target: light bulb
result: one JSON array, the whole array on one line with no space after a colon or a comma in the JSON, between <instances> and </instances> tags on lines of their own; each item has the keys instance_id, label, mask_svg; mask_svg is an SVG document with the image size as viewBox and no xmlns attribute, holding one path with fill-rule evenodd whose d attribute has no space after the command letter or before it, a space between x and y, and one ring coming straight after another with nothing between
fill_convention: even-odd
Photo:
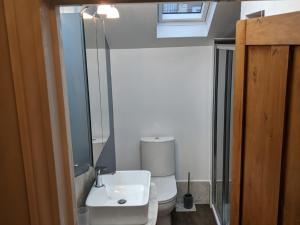
<instances>
[{"instance_id":1,"label":"light bulb","mask_svg":"<svg viewBox=\"0 0 300 225\"><path fill-rule=\"evenodd\" d=\"M97 8L97 14L102 15L107 15L111 8L111 5L99 5Z\"/></svg>"},{"instance_id":2,"label":"light bulb","mask_svg":"<svg viewBox=\"0 0 300 225\"><path fill-rule=\"evenodd\" d=\"M119 18L119 16L120 18L119 13L116 7L112 6L111 6L107 14L106 13L107 17L107 18L112 19Z\"/></svg>"}]
</instances>

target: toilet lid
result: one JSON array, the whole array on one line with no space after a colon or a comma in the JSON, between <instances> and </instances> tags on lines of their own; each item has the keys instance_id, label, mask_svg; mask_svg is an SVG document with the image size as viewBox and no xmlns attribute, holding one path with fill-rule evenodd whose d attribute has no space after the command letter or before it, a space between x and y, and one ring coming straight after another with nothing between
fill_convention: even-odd
<instances>
[{"instance_id":1,"label":"toilet lid","mask_svg":"<svg viewBox=\"0 0 300 225\"><path fill-rule=\"evenodd\" d=\"M175 176L173 175L169 176L163 177L152 177L151 180L156 186L157 191L158 195L158 199L159 203L167 202L175 198L177 194L177 190Z\"/></svg>"}]
</instances>

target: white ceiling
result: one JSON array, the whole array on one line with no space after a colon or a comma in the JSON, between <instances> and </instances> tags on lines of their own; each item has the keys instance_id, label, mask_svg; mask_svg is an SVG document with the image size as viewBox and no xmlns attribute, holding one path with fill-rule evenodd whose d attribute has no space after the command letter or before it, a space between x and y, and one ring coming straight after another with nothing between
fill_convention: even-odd
<instances>
[{"instance_id":1,"label":"white ceiling","mask_svg":"<svg viewBox=\"0 0 300 225\"><path fill-rule=\"evenodd\" d=\"M157 15L157 3L145 3L123 4L114 5L118 8L120 15L120 19L105 19L105 32L110 48L117 49L140 48L174 47L188 46L207 45L213 44L212 43L213 38L223 38L234 37L235 29L235 24L240 16L240 2L218 2L216 8L209 32L208 37L204 38L203 37L183 38L167 38L159 39L156 37ZM86 41L87 48L95 48L95 27L92 20L88 21L85 21Z\"/></svg>"}]
</instances>

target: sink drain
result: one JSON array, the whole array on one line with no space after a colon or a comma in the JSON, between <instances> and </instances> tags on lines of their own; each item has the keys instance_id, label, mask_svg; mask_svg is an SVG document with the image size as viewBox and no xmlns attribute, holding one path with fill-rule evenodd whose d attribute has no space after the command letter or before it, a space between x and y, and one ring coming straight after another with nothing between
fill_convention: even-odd
<instances>
[{"instance_id":1,"label":"sink drain","mask_svg":"<svg viewBox=\"0 0 300 225\"><path fill-rule=\"evenodd\" d=\"M124 199L120 199L119 201L118 199L118 204L124 204L128 201Z\"/></svg>"}]
</instances>

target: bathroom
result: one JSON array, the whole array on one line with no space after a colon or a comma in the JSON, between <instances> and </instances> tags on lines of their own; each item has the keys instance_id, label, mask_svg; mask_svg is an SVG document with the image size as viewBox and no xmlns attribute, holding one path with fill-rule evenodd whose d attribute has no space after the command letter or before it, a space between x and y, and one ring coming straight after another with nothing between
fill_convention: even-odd
<instances>
[{"instance_id":1,"label":"bathroom","mask_svg":"<svg viewBox=\"0 0 300 225\"><path fill-rule=\"evenodd\" d=\"M160 225L183 224L229 224L230 218L232 109L233 83L235 56L235 24L241 18L254 16L248 12L253 5L237 2L184 2L182 3L147 3L61 7L60 14L62 45L65 65L66 83L68 95L75 178L75 193L80 221L93 225L108 224L156 224ZM108 206L123 209L138 203L131 203L127 195L131 192L139 193L134 189L129 189L122 194L122 187L113 186L109 187L109 177L119 177L118 171L126 171L138 179L139 175L136 171L151 171L150 199L153 194L158 206L149 200L148 213L134 212L110 210ZM94 199L100 195L107 195L108 199L98 202ZM135 217L139 213L141 218L126 221L126 218ZM143 221L148 216L150 222ZM111 218L115 213L120 216ZM117 179L126 179L126 175ZM189 216L196 222L190 222Z\"/></svg>"},{"instance_id":2,"label":"bathroom","mask_svg":"<svg viewBox=\"0 0 300 225\"><path fill-rule=\"evenodd\" d=\"M2 149L0 175L5 178L0 187L2 197L0 224L11 225L269 225L294 225L300 222L299 176L300 168L299 139L300 123L299 119L300 55L300 2L292 0L254 1L159 1L39 0L4 0L0 5L0 44L4 57L0 57L1 80L0 85L1 126L0 143ZM15 162L13 171L10 162Z\"/></svg>"},{"instance_id":3,"label":"bathroom","mask_svg":"<svg viewBox=\"0 0 300 225\"><path fill-rule=\"evenodd\" d=\"M73 151L74 151L75 189L78 207L82 210L84 206L89 204L88 194L95 179L95 167L105 168L103 178L113 171L150 170L152 177L150 181L156 185L159 205L159 209L165 207L158 215L157 224L171 224L171 213L176 207L179 212L183 209L183 200L187 190L188 175L190 172L190 192L199 211L207 211L208 222L214 220L210 207L212 141L213 85L215 38L223 37L229 48L233 46L235 24L240 16L240 3L193 2L186 5L148 3L140 4L114 4L119 14L119 18L106 18L101 15L95 18L95 14L102 9L96 6L61 7L61 26L62 42L66 72ZM172 35L168 37L158 37L160 26L164 27L167 22L157 23L161 7L183 7L187 7L197 11L197 7L203 8L207 22L186 22L189 26L207 30L205 34L194 34L188 30L176 37L164 30L162 35ZM93 153L89 158L81 149L91 148ZM191 208L183 211L196 211L194 204ZM85 49L85 54L80 54L81 48ZM79 36L77 32L82 32L81 38L75 39ZM168 214L164 219L160 214ZM93 139L91 147L89 139ZM224 12L230 13L229 18ZM79 72L86 70L86 74ZM93 220L91 224L98 224ZM74 14L72 10L78 10Z\"/></svg>"}]
</instances>

